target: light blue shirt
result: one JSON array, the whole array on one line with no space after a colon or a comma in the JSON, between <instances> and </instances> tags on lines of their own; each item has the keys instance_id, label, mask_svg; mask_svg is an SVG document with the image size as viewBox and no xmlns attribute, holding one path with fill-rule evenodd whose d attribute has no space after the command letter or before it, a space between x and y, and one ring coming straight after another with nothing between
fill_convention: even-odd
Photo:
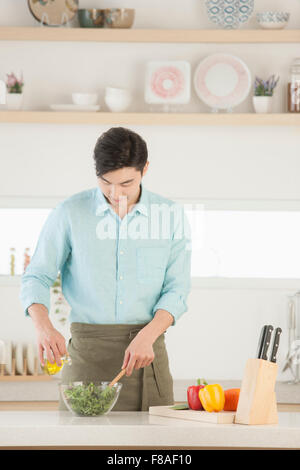
<instances>
[{"instance_id":1,"label":"light blue shirt","mask_svg":"<svg viewBox=\"0 0 300 470\"><path fill-rule=\"evenodd\" d=\"M191 247L190 228L182 206L164 197L149 191L141 183L141 195L139 200L122 219L112 209L99 187L89 189L73 195L59 203L50 213L41 231L33 256L22 277L20 299L26 315L31 304L38 303L45 305L50 312L50 289L60 271L63 295L71 307L69 321L96 324L141 324L150 322L158 309L165 309L174 317L173 326L182 314L187 311L187 298L190 290L191 270Z\"/></svg>"}]
</instances>

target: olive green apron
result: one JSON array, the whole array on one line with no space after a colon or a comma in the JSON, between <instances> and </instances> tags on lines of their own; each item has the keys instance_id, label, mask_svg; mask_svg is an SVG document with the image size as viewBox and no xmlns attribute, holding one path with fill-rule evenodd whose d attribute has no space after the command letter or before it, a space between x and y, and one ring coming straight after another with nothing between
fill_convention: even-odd
<instances>
[{"instance_id":1,"label":"olive green apron","mask_svg":"<svg viewBox=\"0 0 300 470\"><path fill-rule=\"evenodd\" d=\"M62 369L61 384L67 384L74 381L98 382L103 381L110 382L121 370L126 349L138 332L146 326L146 324L131 325L127 324L92 324L73 322L71 326L71 338L68 345L68 351L72 362L70 366L66 364ZM165 333L162 333L153 344L153 349L155 357L151 364L145 367L133 370L130 376L124 375L120 380L123 386L118 400L112 411L149 411L149 406L174 405L173 380L170 372L168 356L165 343ZM60 395L59 410L67 410Z\"/></svg>"}]
</instances>

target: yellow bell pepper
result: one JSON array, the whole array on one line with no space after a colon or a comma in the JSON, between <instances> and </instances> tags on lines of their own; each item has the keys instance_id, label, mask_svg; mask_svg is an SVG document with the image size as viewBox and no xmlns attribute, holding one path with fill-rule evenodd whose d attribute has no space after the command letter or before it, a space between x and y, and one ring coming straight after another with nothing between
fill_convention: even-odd
<instances>
[{"instance_id":1,"label":"yellow bell pepper","mask_svg":"<svg viewBox=\"0 0 300 470\"><path fill-rule=\"evenodd\" d=\"M225 396L223 388L218 384L210 384L199 390L199 398L203 406L204 410L211 412L218 412L224 409L225 401Z\"/></svg>"}]
</instances>

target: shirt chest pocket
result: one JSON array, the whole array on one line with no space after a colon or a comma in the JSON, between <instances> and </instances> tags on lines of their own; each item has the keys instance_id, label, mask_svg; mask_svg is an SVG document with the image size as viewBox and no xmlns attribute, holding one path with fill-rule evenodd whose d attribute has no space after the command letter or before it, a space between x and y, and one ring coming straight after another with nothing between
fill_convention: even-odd
<instances>
[{"instance_id":1,"label":"shirt chest pocket","mask_svg":"<svg viewBox=\"0 0 300 470\"><path fill-rule=\"evenodd\" d=\"M137 275L138 281L144 283L156 281L162 281L164 277L166 268L167 252L166 247L138 247L136 252L137 270Z\"/></svg>"}]
</instances>

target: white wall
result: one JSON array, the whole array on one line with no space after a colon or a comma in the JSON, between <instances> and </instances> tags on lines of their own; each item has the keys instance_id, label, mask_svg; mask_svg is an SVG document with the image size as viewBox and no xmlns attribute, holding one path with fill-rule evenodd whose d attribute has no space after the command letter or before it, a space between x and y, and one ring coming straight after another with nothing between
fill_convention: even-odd
<instances>
[{"instance_id":1,"label":"white wall","mask_svg":"<svg viewBox=\"0 0 300 470\"><path fill-rule=\"evenodd\" d=\"M148 126L129 126L142 135L148 143L150 168L144 180L146 187L168 197L194 202L220 200L224 206L227 200L239 201L240 205L254 201L259 205L269 202L288 204L300 200L299 128L242 127ZM0 42L0 79L5 79L6 73L23 71L25 82L25 109L48 109L48 104L70 102L70 92L79 90L99 91L103 108L103 90L106 85L130 87L134 92L134 101L130 111L148 111L143 101L143 78L145 62L154 59L185 59L190 61L193 73L198 63L207 55L216 52L228 52L241 57L248 65L252 74L267 77L273 73L280 74L280 82L274 98L274 112L286 112L286 87L290 65L294 57L300 56L299 44L131 44L13 41ZM236 288L194 286L189 299L189 311L181 318L176 327L168 330L167 341L173 378L196 378L200 376L228 379L241 379L246 358L255 354L260 328L266 322L286 329L286 295L296 290L295 282L280 288L262 288L256 283L253 288L240 288L237 282ZM98 136L111 126L74 125L0 124L0 205L17 205L26 196L40 205L50 197L61 199L74 193L96 185L92 156L92 151ZM205 15L204 0L172 0L156 1L127 0L106 2L105 6L136 8L135 28L214 28ZM0 284L1 335L14 339L29 339L35 336L30 320L24 318L18 298L18 283L8 285ZM0 25L23 25L32 26L37 24L28 11L27 2L0 0ZM300 0L257 0L255 11L270 9L282 9L292 12L289 28L300 28ZM192 87L191 103L182 107L182 112L206 112L207 108L199 101ZM252 112L251 95L234 112ZM279 360L281 367L287 346L287 330L283 334ZM80 1L80 7L103 7L103 1ZM255 16L243 28L257 27ZM288 379L289 375L279 373L279 379Z\"/></svg>"}]
</instances>

